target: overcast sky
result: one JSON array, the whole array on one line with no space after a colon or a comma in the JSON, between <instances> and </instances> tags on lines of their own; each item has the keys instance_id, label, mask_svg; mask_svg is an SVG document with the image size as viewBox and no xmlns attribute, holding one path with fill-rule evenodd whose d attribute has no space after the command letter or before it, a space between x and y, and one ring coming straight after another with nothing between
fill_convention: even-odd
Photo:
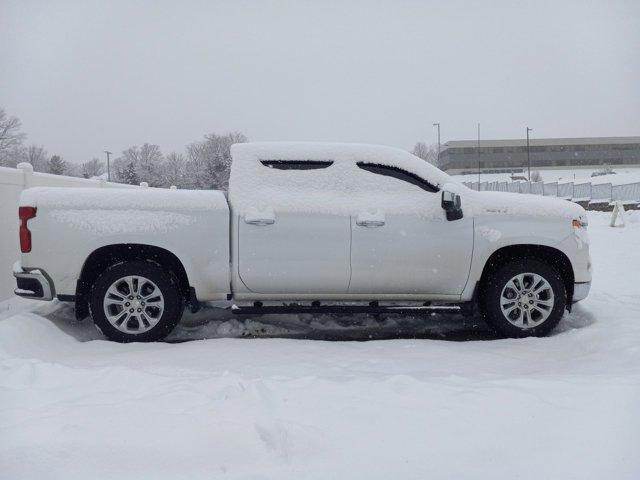
<instances>
[{"instance_id":1,"label":"overcast sky","mask_svg":"<svg viewBox=\"0 0 640 480\"><path fill-rule=\"evenodd\" d=\"M415 1L360 2L250 1L90 2L0 0L0 106L21 119L29 140L78 163L100 155L105 148L118 153L129 146L146 142L159 144L166 154L211 132L243 131L251 140L306 140L380 143L410 149L417 140L436 143L433 121L442 123L442 141L475 138L478 121L483 138L521 138L528 124L536 137L640 135L640 1L419 2Z\"/></svg>"}]
</instances>

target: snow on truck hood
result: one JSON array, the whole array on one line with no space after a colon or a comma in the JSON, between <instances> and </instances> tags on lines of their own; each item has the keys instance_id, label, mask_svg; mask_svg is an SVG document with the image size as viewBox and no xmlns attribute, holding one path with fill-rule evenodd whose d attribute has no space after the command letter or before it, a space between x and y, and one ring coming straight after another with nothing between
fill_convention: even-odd
<instances>
[{"instance_id":1,"label":"snow on truck hood","mask_svg":"<svg viewBox=\"0 0 640 480\"><path fill-rule=\"evenodd\" d=\"M141 188L137 189L121 188L34 187L23 191L20 200L20 206L45 206L52 209L67 210L119 210L134 209L160 211L173 211L177 210L192 211L223 210L229 209L223 192L211 190L175 190L156 188Z\"/></svg>"},{"instance_id":2,"label":"snow on truck hood","mask_svg":"<svg viewBox=\"0 0 640 480\"><path fill-rule=\"evenodd\" d=\"M573 219L577 219L586 215L585 209L573 202L561 199L536 195L505 192L476 191L463 187L467 190L461 193L463 211L470 208L475 215L492 214L523 216L541 216Z\"/></svg>"}]
</instances>

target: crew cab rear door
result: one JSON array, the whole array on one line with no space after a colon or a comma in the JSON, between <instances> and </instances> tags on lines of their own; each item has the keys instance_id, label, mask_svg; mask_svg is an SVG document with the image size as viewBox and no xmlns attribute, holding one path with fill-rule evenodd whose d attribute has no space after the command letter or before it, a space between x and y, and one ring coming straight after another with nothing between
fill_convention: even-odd
<instances>
[{"instance_id":1,"label":"crew cab rear door","mask_svg":"<svg viewBox=\"0 0 640 480\"><path fill-rule=\"evenodd\" d=\"M319 170L330 167L331 162L264 160L263 166L273 170L264 174L264 182L272 182L272 190L266 189L255 194L255 208L245 210L237 219L238 259L238 273L241 280L248 289L256 293L291 294L343 294L347 292L350 276L350 215L331 213L331 208L323 208L322 197L316 202L310 200L308 191L303 188L293 188L293 184L302 185L306 182L312 183ZM286 196L286 201L273 202L273 188L281 199Z\"/></svg>"}]
</instances>

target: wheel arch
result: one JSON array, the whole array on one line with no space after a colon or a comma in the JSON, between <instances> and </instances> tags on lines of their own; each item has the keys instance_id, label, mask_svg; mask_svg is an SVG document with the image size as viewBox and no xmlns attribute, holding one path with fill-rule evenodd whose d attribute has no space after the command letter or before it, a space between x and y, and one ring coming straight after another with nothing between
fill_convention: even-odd
<instances>
[{"instance_id":1,"label":"wheel arch","mask_svg":"<svg viewBox=\"0 0 640 480\"><path fill-rule=\"evenodd\" d=\"M87 317L89 313L88 299L91 288L94 282L103 271L110 266L120 262L136 260L147 260L152 261L173 272L178 279L182 294L188 299L193 295L184 265L176 255L164 248L152 245L132 243L120 243L103 246L95 250L86 258L76 285L75 299L76 311L76 318L81 319Z\"/></svg>"},{"instance_id":2,"label":"wheel arch","mask_svg":"<svg viewBox=\"0 0 640 480\"><path fill-rule=\"evenodd\" d=\"M571 262L566 254L557 248L543 245L529 244L517 244L502 247L492 253L485 263L480 279L480 289L484 285L487 277L490 273L506 262L514 259L533 258L546 263L558 269L562 277L567 294L567 308L570 308L574 285L574 272Z\"/></svg>"}]
</instances>

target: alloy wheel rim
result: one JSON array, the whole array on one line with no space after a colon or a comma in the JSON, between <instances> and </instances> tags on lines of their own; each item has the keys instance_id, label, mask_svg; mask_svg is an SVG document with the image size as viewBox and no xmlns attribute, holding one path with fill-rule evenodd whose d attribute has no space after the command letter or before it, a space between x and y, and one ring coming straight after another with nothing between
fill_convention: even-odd
<instances>
[{"instance_id":1,"label":"alloy wheel rim","mask_svg":"<svg viewBox=\"0 0 640 480\"><path fill-rule=\"evenodd\" d=\"M550 315L554 306L554 295L552 287L546 279L539 274L529 272L516 275L509 280L502 289L500 300L501 310L506 320L513 325L521 329L531 329L543 323Z\"/></svg>"},{"instance_id":2,"label":"alloy wheel rim","mask_svg":"<svg viewBox=\"0 0 640 480\"><path fill-rule=\"evenodd\" d=\"M103 307L106 318L113 327L126 334L142 334L152 329L159 321L164 311L164 298L160 289L154 282L142 276L136 275L129 275L121 278L112 283L105 294Z\"/></svg>"}]
</instances>

